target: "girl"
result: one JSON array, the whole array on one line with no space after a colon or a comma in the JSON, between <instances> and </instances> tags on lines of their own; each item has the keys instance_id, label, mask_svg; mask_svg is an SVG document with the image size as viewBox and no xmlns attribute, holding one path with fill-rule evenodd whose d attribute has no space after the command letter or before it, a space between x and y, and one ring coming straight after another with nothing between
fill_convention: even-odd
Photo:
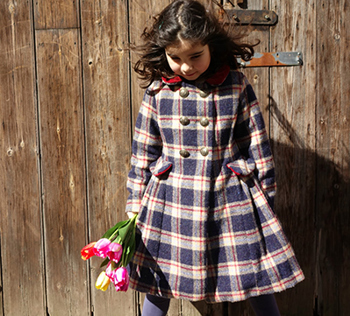
<instances>
[{"instance_id":1,"label":"girl","mask_svg":"<svg viewBox=\"0 0 350 316\"><path fill-rule=\"evenodd\" d=\"M144 81L147 87L136 124L131 162L132 167L128 179L129 196L126 210L129 216L138 213L137 247L130 268L130 284L133 289L147 293L142 316L157 316L166 315L170 298L186 299L191 301L204 300L209 302L238 301L250 298L251 304L257 315L279 315L273 293L287 289L302 281L304 277L273 210L273 203L276 189L273 159L259 106L251 86L243 74L237 70L236 56L248 61L253 53L253 47L238 42L202 4L190 0L175 0L161 12L150 29L143 32L145 44L138 48L141 53L140 59L135 65L135 70Z\"/></svg>"}]
</instances>

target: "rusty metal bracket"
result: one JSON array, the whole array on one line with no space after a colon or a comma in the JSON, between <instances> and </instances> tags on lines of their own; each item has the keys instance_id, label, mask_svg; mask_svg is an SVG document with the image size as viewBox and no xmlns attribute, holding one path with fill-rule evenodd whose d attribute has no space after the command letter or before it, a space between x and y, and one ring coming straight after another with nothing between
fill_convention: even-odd
<instances>
[{"instance_id":1,"label":"rusty metal bracket","mask_svg":"<svg viewBox=\"0 0 350 316\"><path fill-rule=\"evenodd\" d=\"M264 53L255 53L253 57L250 61L244 61L238 57L237 60L238 64L242 67L270 67L293 66L299 66L303 65L302 52L274 52L276 53L269 52Z\"/></svg>"},{"instance_id":2,"label":"rusty metal bracket","mask_svg":"<svg viewBox=\"0 0 350 316\"><path fill-rule=\"evenodd\" d=\"M229 10L225 10L226 14L229 18L230 20L234 20L235 22L240 24L243 25L272 25L276 24L278 20L278 16L277 15L274 11L266 10L241 10L227 9ZM225 16L226 15L222 14L222 19L225 20Z\"/></svg>"}]
</instances>

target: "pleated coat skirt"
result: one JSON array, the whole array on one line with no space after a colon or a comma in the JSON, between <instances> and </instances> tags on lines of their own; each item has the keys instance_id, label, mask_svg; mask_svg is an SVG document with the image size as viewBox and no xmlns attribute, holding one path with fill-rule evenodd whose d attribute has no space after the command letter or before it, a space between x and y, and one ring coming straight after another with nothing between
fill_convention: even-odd
<instances>
[{"instance_id":1,"label":"pleated coat skirt","mask_svg":"<svg viewBox=\"0 0 350 316\"><path fill-rule=\"evenodd\" d=\"M135 290L165 297L186 299L191 301L204 300L209 302L236 301L244 300L250 297L282 291L293 286L304 279L292 248L286 237L273 209L273 203L276 191L274 163L263 119L253 89L242 73L225 68L206 82L188 82L177 78L170 80L165 79L154 82L145 93L135 128L131 166L127 186L130 193L127 203L126 212L139 212L137 224L137 249L130 265L130 285Z\"/></svg>"}]
</instances>

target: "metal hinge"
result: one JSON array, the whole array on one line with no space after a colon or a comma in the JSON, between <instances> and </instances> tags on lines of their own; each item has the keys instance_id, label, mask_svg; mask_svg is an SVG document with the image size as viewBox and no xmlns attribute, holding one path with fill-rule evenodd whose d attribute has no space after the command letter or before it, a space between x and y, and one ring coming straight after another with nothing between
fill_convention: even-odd
<instances>
[{"instance_id":1,"label":"metal hinge","mask_svg":"<svg viewBox=\"0 0 350 316\"><path fill-rule=\"evenodd\" d=\"M269 52L264 53L255 53L253 57L250 61L245 61L238 57L237 60L238 64L242 67L270 67L293 66L299 66L303 65L302 52L274 52L276 53Z\"/></svg>"},{"instance_id":2,"label":"metal hinge","mask_svg":"<svg viewBox=\"0 0 350 316\"><path fill-rule=\"evenodd\" d=\"M229 9L227 10L220 10L220 19L224 24L226 19L233 20L237 23L244 25L273 25L277 23L278 18L277 14L273 11L267 10L237 10Z\"/></svg>"}]
</instances>

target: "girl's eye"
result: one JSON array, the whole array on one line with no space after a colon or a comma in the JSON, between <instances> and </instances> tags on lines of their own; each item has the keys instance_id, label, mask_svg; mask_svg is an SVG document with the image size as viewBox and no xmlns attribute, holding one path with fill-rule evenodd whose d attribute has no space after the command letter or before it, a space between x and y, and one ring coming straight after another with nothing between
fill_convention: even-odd
<instances>
[{"instance_id":1,"label":"girl's eye","mask_svg":"<svg viewBox=\"0 0 350 316\"><path fill-rule=\"evenodd\" d=\"M191 59L196 59L200 57L202 55L196 55L191 57L193 58Z\"/></svg>"}]
</instances>

